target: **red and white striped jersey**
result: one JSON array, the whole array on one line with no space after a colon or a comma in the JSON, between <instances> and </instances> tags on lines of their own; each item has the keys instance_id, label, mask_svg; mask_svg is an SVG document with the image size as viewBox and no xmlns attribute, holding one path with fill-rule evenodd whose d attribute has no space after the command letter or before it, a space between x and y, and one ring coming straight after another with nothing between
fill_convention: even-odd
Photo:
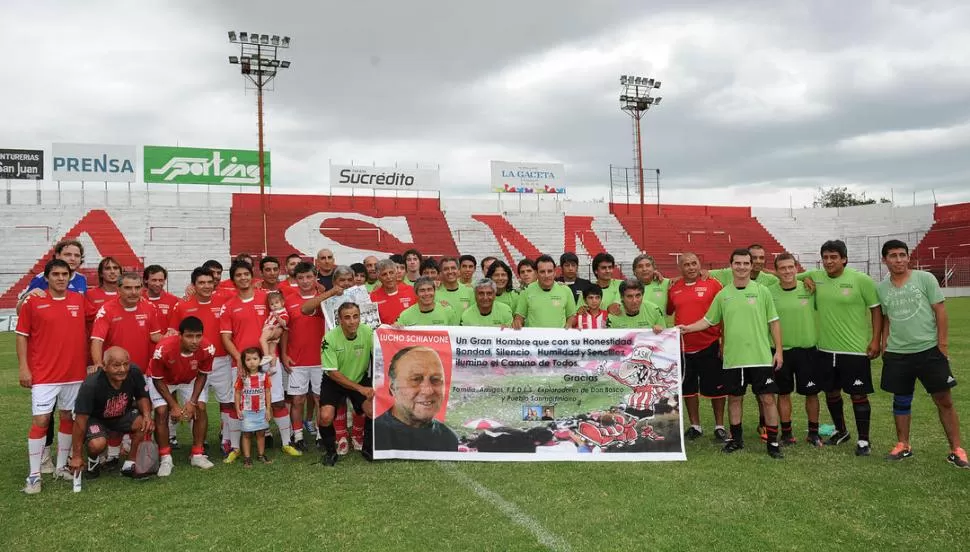
<instances>
[{"instance_id":1,"label":"red and white striped jersey","mask_svg":"<svg viewBox=\"0 0 970 552\"><path fill-rule=\"evenodd\" d=\"M243 411L250 412L257 412L265 410L268 406L266 402L266 390L271 389L272 385L272 380L268 377L266 373L258 373L254 374L243 374L236 380L235 389L241 392L241 407Z\"/></svg>"},{"instance_id":2,"label":"red and white striped jersey","mask_svg":"<svg viewBox=\"0 0 970 552\"><path fill-rule=\"evenodd\" d=\"M597 314L593 315L588 312L577 316L576 324L578 329L605 329L607 326L608 312L605 310L600 310Z\"/></svg>"}]
</instances>

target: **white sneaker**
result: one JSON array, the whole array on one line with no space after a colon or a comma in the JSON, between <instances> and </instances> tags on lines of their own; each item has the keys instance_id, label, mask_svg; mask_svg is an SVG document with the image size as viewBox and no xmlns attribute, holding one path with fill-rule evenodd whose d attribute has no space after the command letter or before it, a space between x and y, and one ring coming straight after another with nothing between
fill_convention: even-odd
<instances>
[{"instance_id":1,"label":"white sneaker","mask_svg":"<svg viewBox=\"0 0 970 552\"><path fill-rule=\"evenodd\" d=\"M41 479L40 475L34 475L26 477L26 484L22 491L26 494L37 494L41 492Z\"/></svg>"},{"instance_id":2,"label":"white sneaker","mask_svg":"<svg viewBox=\"0 0 970 552\"><path fill-rule=\"evenodd\" d=\"M165 455L161 457L157 474L159 478L160 477L165 477L169 476L172 472L173 468L173 463L172 459L170 455Z\"/></svg>"},{"instance_id":3,"label":"white sneaker","mask_svg":"<svg viewBox=\"0 0 970 552\"><path fill-rule=\"evenodd\" d=\"M42 452L41 462L41 466L40 470L42 474L51 474L55 472L55 468L53 460L51 454L51 447L45 446Z\"/></svg>"},{"instance_id":4,"label":"white sneaker","mask_svg":"<svg viewBox=\"0 0 970 552\"><path fill-rule=\"evenodd\" d=\"M66 481L73 481L74 478L73 475L68 468L65 466L56 469L54 473L54 480L62 479Z\"/></svg>"},{"instance_id":5,"label":"white sneaker","mask_svg":"<svg viewBox=\"0 0 970 552\"><path fill-rule=\"evenodd\" d=\"M200 454L191 456L190 465L196 467L206 470L212 468L214 465L205 455Z\"/></svg>"}]
</instances>

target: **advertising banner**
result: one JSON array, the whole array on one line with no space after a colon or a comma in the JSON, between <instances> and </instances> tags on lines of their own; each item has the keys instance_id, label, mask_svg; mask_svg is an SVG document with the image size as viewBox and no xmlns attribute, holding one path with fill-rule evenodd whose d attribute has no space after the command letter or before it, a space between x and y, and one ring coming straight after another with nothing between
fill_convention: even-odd
<instances>
[{"instance_id":1,"label":"advertising banner","mask_svg":"<svg viewBox=\"0 0 970 552\"><path fill-rule=\"evenodd\" d=\"M436 191L440 189L440 175L438 169L419 169L388 167L379 167L352 165L330 165L330 179L331 187L378 189L410 191Z\"/></svg>"},{"instance_id":2,"label":"advertising banner","mask_svg":"<svg viewBox=\"0 0 970 552\"><path fill-rule=\"evenodd\" d=\"M137 172L136 147L122 145L54 143L52 147L53 164L52 180L59 181L125 182L137 182Z\"/></svg>"},{"instance_id":3,"label":"advertising banner","mask_svg":"<svg viewBox=\"0 0 970 552\"><path fill-rule=\"evenodd\" d=\"M144 146L144 183L151 183L222 185L241 186L259 186L259 156L257 150L245 150L150 146ZM264 185L268 188L271 184L271 174L270 151L264 151Z\"/></svg>"},{"instance_id":4,"label":"advertising banner","mask_svg":"<svg viewBox=\"0 0 970 552\"><path fill-rule=\"evenodd\" d=\"M375 331L373 381L375 393L374 458L492 461L636 461L685 460L679 399L681 382L679 330L673 329L656 334L649 330L612 330L586 331L547 329L506 330L477 327L433 327L401 329L383 326Z\"/></svg>"},{"instance_id":5,"label":"advertising banner","mask_svg":"<svg viewBox=\"0 0 970 552\"><path fill-rule=\"evenodd\" d=\"M557 163L530 163L495 161L491 161L491 178L492 192L500 193L542 194L547 193L562 194L566 193L564 165Z\"/></svg>"},{"instance_id":6,"label":"advertising banner","mask_svg":"<svg viewBox=\"0 0 970 552\"><path fill-rule=\"evenodd\" d=\"M0 179L23 180L41 180L44 176L44 152L40 150L6 149L0 149Z\"/></svg>"}]
</instances>

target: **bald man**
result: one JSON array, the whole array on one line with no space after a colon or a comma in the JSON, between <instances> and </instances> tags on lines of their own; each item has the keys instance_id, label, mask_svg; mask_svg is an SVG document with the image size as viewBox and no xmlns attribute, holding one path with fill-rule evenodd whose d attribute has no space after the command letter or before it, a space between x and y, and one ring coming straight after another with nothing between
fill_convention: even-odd
<instances>
[{"instance_id":1,"label":"bald man","mask_svg":"<svg viewBox=\"0 0 970 552\"><path fill-rule=\"evenodd\" d=\"M365 267L366 277L366 286L369 292L372 291L381 285L378 275L377 268L377 264L379 260L376 256L371 255L364 258L363 263Z\"/></svg>"},{"instance_id":2,"label":"bald man","mask_svg":"<svg viewBox=\"0 0 970 552\"><path fill-rule=\"evenodd\" d=\"M334 253L329 249L320 249L315 258L315 264L318 276L317 279L319 284L326 290L330 290L333 286L333 274L336 267L336 263Z\"/></svg>"},{"instance_id":3,"label":"bald man","mask_svg":"<svg viewBox=\"0 0 970 552\"><path fill-rule=\"evenodd\" d=\"M144 376L136 366L130 364L128 352L119 346L107 348L103 355L103 368L88 376L81 385L74 408L73 437L69 468L74 475L84 469L84 476L90 479L96 478L101 470L100 456L107 449L108 453L105 467L112 468L118 464L119 447L113 443L120 443L123 434L132 433L131 450L121 469L122 475L134 476L134 461L139 446L154 429L151 413L151 405ZM83 453L82 444L86 445L87 459Z\"/></svg>"},{"instance_id":4,"label":"bald man","mask_svg":"<svg viewBox=\"0 0 970 552\"><path fill-rule=\"evenodd\" d=\"M454 431L434 418L444 408L445 388L445 372L438 354L431 348L419 346L403 348L392 358L388 373L390 394L395 400L394 405L374 421L375 441L375 450L411 450L457 452L458 438Z\"/></svg>"}]
</instances>

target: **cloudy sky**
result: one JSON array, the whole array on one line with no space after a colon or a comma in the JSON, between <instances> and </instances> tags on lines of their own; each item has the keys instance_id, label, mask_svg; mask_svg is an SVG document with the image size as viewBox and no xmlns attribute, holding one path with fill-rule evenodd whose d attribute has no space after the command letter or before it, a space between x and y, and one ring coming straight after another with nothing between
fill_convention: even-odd
<instances>
[{"instance_id":1,"label":"cloudy sky","mask_svg":"<svg viewBox=\"0 0 970 552\"><path fill-rule=\"evenodd\" d=\"M970 200L970 16L967 1L636 1L298 1L5 1L0 47L8 51L0 147L46 147L58 141L255 148L255 96L226 57L239 51L227 42L227 29L292 36L291 65L266 100L266 140L273 153L273 188L327 192L329 163L440 165L445 196L469 196L489 190L489 159L562 162L567 166L569 196L582 199L609 198L609 165L632 166L632 123L619 109L619 74L636 74L661 79L663 103L644 118L645 165L661 169L662 201L754 205L804 205L819 186L845 185L874 197L893 195L901 204L936 199L942 203Z\"/></svg>"}]
</instances>

